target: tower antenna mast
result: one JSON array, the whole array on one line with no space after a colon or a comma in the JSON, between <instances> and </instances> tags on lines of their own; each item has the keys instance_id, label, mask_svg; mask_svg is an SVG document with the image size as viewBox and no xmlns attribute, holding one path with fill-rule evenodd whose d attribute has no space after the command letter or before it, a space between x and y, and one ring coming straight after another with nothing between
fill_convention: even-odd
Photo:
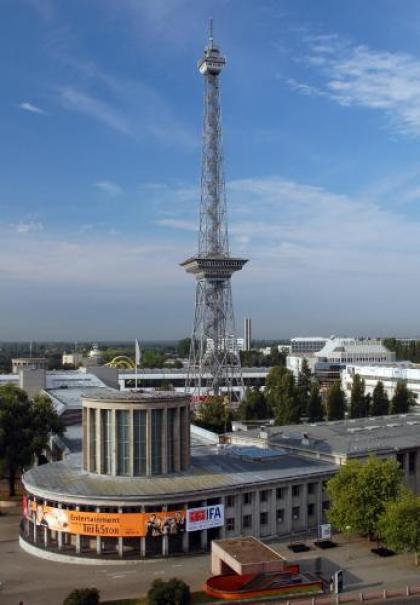
<instances>
[{"instance_id":1,"label":"tower antenna mast","mask_svg":"<svg viewBox=\"0 0 420 605\"><path fill-rule=\"evenodd\" d=\"M213 20L209 19L209 42L198 64L198 69L204 79L204 105L200 216L198 254L182 263L188 273L192 273L197 280L193 331L191 341L189 372L186 389L199 401L209 395L228 395L229 401L241 399L243 388L240 360L236 337L231 287L231 275L240 270L248 260L231 256L229 250L220 110L219 87L219 75L227 63L213 39Z\"/></svg>"}]
</instances>

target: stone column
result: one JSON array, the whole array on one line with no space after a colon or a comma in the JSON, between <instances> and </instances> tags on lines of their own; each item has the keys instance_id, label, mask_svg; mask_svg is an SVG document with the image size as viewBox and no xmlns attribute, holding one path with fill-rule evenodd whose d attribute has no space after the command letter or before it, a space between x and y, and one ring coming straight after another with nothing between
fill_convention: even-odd
<instances>
[{"instance_id":1,"label":"stone column","mask_svg":"<svg viewBox=\"0 0 420 605\"><path fill-rule=\"evenodd\" d=\"M111 452L112 453L111 458L111 462L112 474L113 476L117 475L118 469L117 454L118 456L117 445L117 425L116 410L112 408L111 419L111 433L112 437Z\"/></svg>"},{"instance_id":2,"label":"stone column","mask_svg":"<svg viewBox=\"0 0 420 605\"><path fill-rule=\"evenodd\" d=\"M162 412L162 449L161 453L162 459L162 473L165 474L168 472L168 464L167 466L168 458L167 450L168 438L168 411L165 407Z\"/></svg>"},{"instance_id":3,"label":"stone column","mask_svg":"<svg viewBox=\"0 0 420 605\"><path fill-rule=\"evenodd\" d=\"M152 409L147 409L146 418L146 475L152 475L152 442L151 444L152 438Z\"/></svg>"},{"instance_id":4,"label":"stone column","mask_svg":"<svg viewBox=\"0 0 420 605\"><path fill-rule=\"evenodd\" d=\"M58 549L61 550L62 550L63 546L63 533L62 531L58 531L57 534L57 541ZM58 508L61 510L63 507L62 503L58 503Z\"/></svg>"},{"instance_id":5,"label":"stone column","mask_svg":"<svg viewBox=\"0 0 420 605\"><path fill-rule=\"evenodd\" d=\"M166 534L162 536L162 555L163 557L167 557L169 553L169 536ZM162 510L163 512L167 512L168 507L166 506L168 505L162 505Z\"/></svg>"},{"instance_id":6,"label":"stone column","mask_svg":"<svg viewBox=\"0 0 420 605\"><path fill-rule=\"evenodd\" d=\"M102 413L100 409L95 410L96 428L95 432L96 434L96 472L101 474L103 467L103 463L102 458L103 454L102 439L102 434L101 425L102 427L101 417Z\"/></svg>"},{"instance_id":7,"label":"stone column","mask_svg":"<svg viewBox=\"0 0 420 605\"><path fill-rule=\"evenodd\" d=\"M118 537L118 554L120 558L123 558L123 537ZM118 513L121 514L123 513L123 509L122 507L118 507Z\"/></svg>"},{"instance_id":8,"label":"stone column","mask_svg":"<svg viewBox=\"0 0 420 605\"><path fill-rule=\"evenodd\" d=\"M308 528L308 492L307 494L308 487L307 483L303 483L305 484L302 484L302 496L301 501L302 513L302 517L303 529L306 531Z\"/></svg>"},{"instance_id":9,"label":"stone column","mask_svg":"<svg viewBox=\"0 0 420 605\"><path fill-rule=\"evenodd\" d=\"M180 419L180 407L176 408L174 433L175 445L174 452L175 456L174 463L174 468L177 473L181 470L182 453L181 450L181 437L180 432L181 428Z\"/></svg>"},{"instance_id":10,"label":"stone column","mask_svg":"<svg viewBox=\"0 0 420 605\"><path fill-rule=\"evenodd\" d=\"M252 535L258 538L260 537L260 494L257 490L252 493Z\"/></svg>"},{"instance_id":11,"label":"stone column","mask_svg":"<svg viewBox=\"0 0 420 605\"><path fill-rule=\"evenodd\" d=\"M33 525L33 541L35 545L37 544L37 540L38 534L36 522L36 503L37 505L36 497L33 497L33 502L35 509L31 514L32 515Z\"/></svg>"},{"instance_id":12,"label":"stone column","mask_svg":"<svg viewBox=\"0 0 420 605\"><path fill-rule=\"evenodd\" d=\"M188 553L189 551L189 534L187 531L187 521L186 519L185 526L185 531L182 537L182 548L184 553ZM188 505L186 502L184 505L185 515L187 516Z\"/></svg>"},{"instance_id":13,"label":"stone column","mask_svg":"<svg viewBox=\"0 0 420 605\"><path fill-rule=\"evenodd\" d=\"M134 411L132 407L129 411L129 468L129 475L132 476L134 475Z\"/></svg>"},{"instance_id":14,"label":"stone column","mask_svg":"<svg viewBox=\"0 0 420 605\"><path fill-rule=\"evenodd\" d=\"M276 489L274 488L270 490L269 497L268 505L269 525L269 535L274 536L277 534L277 508Z\"/></svg>"},{"instance_id":15,"label":"stone column","mask_svg":"<svg viewBox=\"0 0 420 605\"><path fill-rule=\"evenodd\" d=\"M140 537L140 556L143 558L147 557L146 556L146 538L144 537ZM145 513L145 508L144 504L141 508L141 512L144 513Z\"/></svg>"},{"instance_id":16,"label":"stone column","mask_svg":"<svg viewBox=\"0 0 420 605\"><path fill-rule=\"evenodd\" d=\"M226 535L226 515L225 517L223 526L219 528L219 539L224 539ZM220 502L223 506L224 510L224 514L225 516L226 506L226 496L222 496L220 499Z\"/></svg>"},{"instance_id":17,"label":"stone column","mask_svg":"<svg viewBox=\"0 0 420 605\"><path fill-rule=\"evenodd\" d=\"M206 529L200 531L201 545L202 550L207 550L208 542L208 532ZM206 505L207 507L207 500L205 500L201 502L201 506L205 507Z\"/></svg>"},{"instance_id":18,"label":"stone column","mask_svg":"<svg viewBox=\"0 0 420 605\"><path fill-rule=\"evenodd\" d=\"M284 522L285 529L287 534L291 534L293 525L292 514L292 487L290 484L285 488L286 492L286 496L284 500L285 503L284 512L285 517Z\"/></svg>"},{"instance_id":19,"label":"stone column","mask_svg":"<svg viewBox=\"0 0 420 605\"><path fill-rule=\"evenodd\" d=\"M101 536L96 536L96 551L98 555L101 555L102 553L102 541ZM101 511L100 507L96 507L96 513L100 513Z\"/></svg>"},{"instance_id":20,"label":"stone column","mask_svg":"<svg viewBox=\"0 0 420 605\"><path fill-rule=\"evenodd\" d=\"M91 434L90 427L91 417L90 408L86 408L86 463L86 468L88 472L91 472L91 454L90 456L91 440L90 438Z\"/></svg>"},{"instance_id":21,"label":"stone column","mask_svg":"<svg viewBox=\"0 0 420 605\"><path fill-rule=\"evenodd\" d=\"M81 552L81 537L80 535L76 535L75 538L75 542L76 554L80 554ZM80 512L80 506L76 506L76 511L79 512Z\"/></svg>"}]
</instances>

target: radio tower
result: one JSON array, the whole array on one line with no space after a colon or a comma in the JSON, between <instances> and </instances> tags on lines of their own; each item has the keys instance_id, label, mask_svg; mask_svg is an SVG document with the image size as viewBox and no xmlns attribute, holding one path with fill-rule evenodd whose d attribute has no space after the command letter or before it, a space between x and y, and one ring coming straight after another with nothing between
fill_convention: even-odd
<instances>
[{"instance_id":1,"label":"radio tower","mask_svg":"<svg viewBox=\"0 0 420 605\"><path fill-rule=\"evenodd\" d=\"M243 386L239 352L237 346L231 288L231 277L234 272L241 270L247 260L230 256L228 236L219 95L219 76L226 62L213 38L213 25L210 19L208 44L197 66L204 79L204 106L200 222L198 254L182 263L188 273L192 273L197 279L194 324L191 342L189 374L187 382L187 390L195 396L197 402L202 396L226 394L230 400L239 399Z\"/></svg>"}]
</instances>

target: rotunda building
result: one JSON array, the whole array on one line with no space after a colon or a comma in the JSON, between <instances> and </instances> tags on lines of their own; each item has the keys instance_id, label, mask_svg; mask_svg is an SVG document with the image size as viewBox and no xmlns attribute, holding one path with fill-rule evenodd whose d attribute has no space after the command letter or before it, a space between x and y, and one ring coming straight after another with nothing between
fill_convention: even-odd
<instances>
[{"instance_id":1,"label":"rotunda building","mask_svg":"<svg viewBox=\"0 0 420 605\"><path fill-rule=\"evenodd\" d=\"M22 477L24 492L20 545L31 554L60 561L96 563L136 561L145 558L206 551L212 540L242 536L273 538L314 528L324 520L324 483L336 470L335 463L318 459L312 460L282 448L261 447L261 434L250 441L239 434L234 446L234 434L223 436L223 446L219 447L219 436L190 424L190 396L172 391L115 391L102 388L82 397L82 425L69 426L61 439L64 459L31 468Z\"/></svg>"}]
</instances>

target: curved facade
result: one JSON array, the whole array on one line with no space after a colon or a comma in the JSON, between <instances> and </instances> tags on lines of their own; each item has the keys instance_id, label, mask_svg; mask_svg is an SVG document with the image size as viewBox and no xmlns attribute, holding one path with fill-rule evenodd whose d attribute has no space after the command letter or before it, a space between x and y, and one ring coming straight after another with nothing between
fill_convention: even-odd
<instances>
[{"instance_id":1,"label":"curved facade","mask_svg":"<svg viewBox=\"0 0 420 605\"><path fill-rule=\"evenodd\" d=\"M189 436L189 400L182 394L158 392L145 393L131 392L101 393L96 396L83 397L83 469L92 473L116 476L149 476L180 472L188 467L190 459Z\"/></svg>"}]
</instances>

